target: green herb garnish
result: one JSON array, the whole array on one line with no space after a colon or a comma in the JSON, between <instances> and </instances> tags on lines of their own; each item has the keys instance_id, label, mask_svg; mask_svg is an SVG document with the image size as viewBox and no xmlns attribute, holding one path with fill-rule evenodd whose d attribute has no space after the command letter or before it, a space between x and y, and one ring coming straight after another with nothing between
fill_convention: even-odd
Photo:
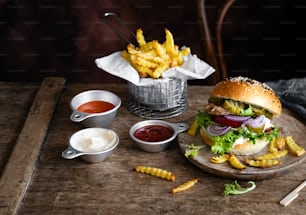
<instances>
[{"instance_id":1,"label":"green herb garnish","mask_svg":"<svg viewBox=\"0 0 306 215\"><path fill-rule=\"evenodd\" d=\"M187 145L185 152L184 156L185 154L185 157L189 158L187 157L191 156L194 157L198 155L199 150L203 148L204 147L203 145L199 146L196 146L193 144L189 145Z\"/></svg>"},{"instance_id":2,"label":"green herb garnish","mask_svg":"<svg viewBox=\"0 0 306 215\"><path fill-rule=\"evenodd\" d=\"M224 187L225 189L223 193L224 196L230 195L234 195L243 194L251 191L255 189L256 187L256 186L255 182L251 181L250 181L247 183L252 185L251 186L246 188L241 187L238 183L239 182L235 181L229 184L225 184Z\"/></svg>"}]
</instances>

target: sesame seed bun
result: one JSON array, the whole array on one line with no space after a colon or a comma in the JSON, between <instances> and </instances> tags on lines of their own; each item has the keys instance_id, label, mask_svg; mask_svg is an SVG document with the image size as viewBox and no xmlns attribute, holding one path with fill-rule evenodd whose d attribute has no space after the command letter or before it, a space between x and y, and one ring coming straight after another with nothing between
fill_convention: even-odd
<instances>
[{"instance_id":1,"label":"sesame seed bun","mask_svg":"<svg viewBox=\"0 0 306 215\"><path fill-rule=\"evenodd\" d=\"M255 80L249 78L243 77L233 77L220 82L216 86L212 91L209 98L215 98L230 99L263 108L272 113L274 117L279 116L282 111L282 106L280 101L278 97L274 91L270 87L265 84Z\"/></svg>"}]
</instances>

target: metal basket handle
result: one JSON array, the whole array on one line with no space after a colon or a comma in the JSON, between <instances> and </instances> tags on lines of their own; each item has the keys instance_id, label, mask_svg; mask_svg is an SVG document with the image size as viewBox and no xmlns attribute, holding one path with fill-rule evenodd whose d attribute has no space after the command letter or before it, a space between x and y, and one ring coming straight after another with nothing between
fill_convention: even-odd
<instances>
[{"instance_id":1,"label":"metal basket handle","mask_svg":"<svg viewBox=\"0 0 306 215\"><path fill-rule=\"evenodd\" d=\"M116 18L118 23L128 31L133 37L134 38L136 38L135 34L128 29L127 27L120 18L120 17L115 14L116 13L109 12L107 12L103 14L102 17L101 17L104 22L118 35L127 42L131 44L133 44L133 42L132 42L121 32L112 24L109 22L108 17L112 16Z\"/></svg>"}]
</instances>

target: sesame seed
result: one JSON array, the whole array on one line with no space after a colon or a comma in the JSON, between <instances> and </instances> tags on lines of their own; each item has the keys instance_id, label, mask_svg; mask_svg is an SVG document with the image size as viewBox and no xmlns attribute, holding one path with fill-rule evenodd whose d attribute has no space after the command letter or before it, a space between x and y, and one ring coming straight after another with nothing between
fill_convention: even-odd
<instances>
[{"instance_id":1,"label":"sesame seed","mask_svg":"<svg viewBox=\"0 0 306 215\"><path fill-rule=\"evenodd\" d=\"M248 83L252 85L255 85L263 87L265 91L266 90L268 91L272 94L275 92L266 84L253 79L246 77L238 76L236 77L230 77L225 80L227 80L233 82L243 82Z\"/></svg>"}]
</instances>

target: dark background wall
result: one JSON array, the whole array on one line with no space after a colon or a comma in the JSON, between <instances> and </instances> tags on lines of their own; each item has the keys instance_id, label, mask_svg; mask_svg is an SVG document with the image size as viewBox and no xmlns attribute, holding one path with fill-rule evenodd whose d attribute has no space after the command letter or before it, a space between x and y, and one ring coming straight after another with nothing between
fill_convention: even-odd
<instances>
[{"instance_id":1,"label":"dark background wall","mask_svg":"<svg viewBox=\"0 0 306 215\"><path fill-rule=\"evenodd\" d=\"M123 81L98 69L93 61L97 58L125 48L127 43L115 34L99 17L105 12L115 12L125 21L129 29L134 32L138 27L142 28L148 40L153 39L164 40L164 28L168 27L173 34L177 44L191 47L192 52L204 60L202 41L198 26L197 10L195 1L185 0L171 0L167 1L155 0L93 0L89 1L77 0L57 0L53 1L23 0L0 0L0 81L40 81L47 76L65 76L69 82L94 82L98 83ZM306 75L305 53L306 41L305 22L302 21L306 18L306 2L300 1L256 1L238 0L233 6L226 17L223 30L224 50L229 76L242 75L262 80L274 80L283 78L302 77ZM208 1L207 12L213 32L215 23L214 18L223 0ZM202 84L206 81L195 81L190 84Z\"/></svg>"},{"instance_id":2,"label":"dark background wall","mask_svg":"<svg viewBox=\"0 0 306 215\"><path fill-rule=\"evenodd\" d=\"M257 1L237 0L229 12L226 19L223 32L224 50L228 66L232 75L236 74L249 76L264 80L287 79L293 77L306 77L306 71L305 51L306 45L306 1L274 0Z\"/></svg>"}]
</instances>

